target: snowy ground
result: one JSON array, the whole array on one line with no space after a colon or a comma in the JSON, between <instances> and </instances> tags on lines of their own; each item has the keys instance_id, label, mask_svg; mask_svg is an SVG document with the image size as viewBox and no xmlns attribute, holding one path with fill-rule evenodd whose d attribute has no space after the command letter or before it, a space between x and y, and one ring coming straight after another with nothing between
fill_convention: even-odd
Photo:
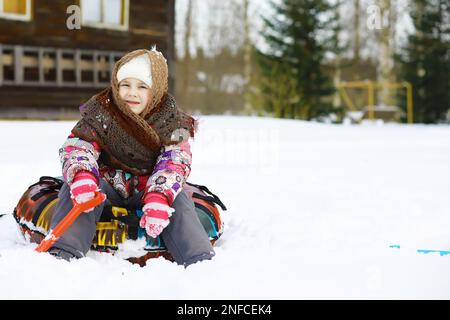
<instances>
[{"instance_id":1,"label":"snowy ground","mask_svg":"<svg viewBox=\"0 0 450 320\"><path fill-rule=\"evenodd\" d=\"M416 249L450 249L450 126L358 125L341 126L284 120L223 116L202 116L198 137L192 142L193 166L189 181L206 185L221 198L229 210L223 213L226 229L216 248L217 255L212 261L202 262L185 269L161 258L151 261L144 269L108 254L89 253L89 257L69 263L33 251L35 245L20 240L13 218L9 216L0 219L0 299L28 298L47 299L280 299L450 299L450 255L416 253ZM0 213L11 212L25 189L42 175L60 175L58 150L75 122L10 122L0 121ZM388 245L401 245L401 249L391 249Z\"/></svg>"}]
</instances>

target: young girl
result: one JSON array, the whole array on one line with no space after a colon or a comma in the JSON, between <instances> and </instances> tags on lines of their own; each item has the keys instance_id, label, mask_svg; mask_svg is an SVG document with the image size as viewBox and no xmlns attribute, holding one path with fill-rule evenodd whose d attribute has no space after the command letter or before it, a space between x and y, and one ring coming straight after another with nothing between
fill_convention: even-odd
<instances>
[{"instance_id":1,"label":"young girl","mask_svg":"<svg viewBox=\"0 0 450 320\"><path fill-rule=\"evenodd\" d=\"M82 214L54 245L49 251L54 256L68 260L85 256L91 246L104 205L142 207L143 215L140 220L140 226L145 229L149 237L156 238L159 234L177 263L185 266L214 256L214 251L207 235L197 216L193 202L182 189L190 173L191 154L188 138L194 136L197 121L176 107L175 99L168 93L168 70L166 58L154 48L150 50L141 49L128 53L115 64L111 79L111 86L98 93L80 107L82 118L75 126L65 143L59 151L65 183L59 193L59 201L51 225L52 230L72 208L72 199L80 204L93 198L96 190L102 192L107 196L107 200L87 213Z\"/></svg>"}]
</instances>

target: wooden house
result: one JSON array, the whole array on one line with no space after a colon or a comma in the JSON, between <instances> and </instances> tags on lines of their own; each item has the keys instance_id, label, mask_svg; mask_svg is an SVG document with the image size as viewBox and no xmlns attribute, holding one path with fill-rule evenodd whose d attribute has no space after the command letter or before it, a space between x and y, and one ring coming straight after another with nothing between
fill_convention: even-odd
<instances>
[{"instance_id":1,"label":"wooden house","mask_svg":"<svg viewBox=\"0 0 450 320\"><path fill-rule=\"evenodd\" d=\"M0 0L0 118L21 118L62 119L78 117L78 107L94 94L109 85L111 71L114 64L124 53L140 48L151 48L153 44L166 56L169 65L170 81L170 91L173 87L174 63L174 0Z\"/></svg>"}]
</instances>

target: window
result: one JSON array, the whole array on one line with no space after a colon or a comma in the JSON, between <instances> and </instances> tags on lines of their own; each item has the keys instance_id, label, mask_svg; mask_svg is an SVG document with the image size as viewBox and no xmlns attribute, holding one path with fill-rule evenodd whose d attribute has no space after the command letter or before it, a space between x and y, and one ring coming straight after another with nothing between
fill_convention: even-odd
<instances>
[{"instance_id":1,"label":"window","mask_svg":"<svg viewBox=\"0 0 450 320\"><path fill-rule=\"evenodd\" d=\"M4 84L8 85L48 87L50 86L65 87L103 88L110 83L111 72L116 62L123 56L124 52L97 50L75 49L64 49L58 48L0 44L0 86Z\"/></svg>"},{"instance_id":2,"label":"window","mask_svg":"<svg viewBox=\"0 0 450 320\"><path fill-rule=\"evenodd\" d=\"M29 21L31 18L31 0L0 0L0 18L4 18L8 19L17 20Z\"/></svg>"},{"instance_id":3,"label":"window","mask_svg":"<svg viewBox=\"0 0 450 320\"><path fill-rule=\"evenodd\" d=\"M92 27L113 29L122 30L128 30L129 0L81 0L82 20L83 25Z\"/></svg>"}]
</instances>

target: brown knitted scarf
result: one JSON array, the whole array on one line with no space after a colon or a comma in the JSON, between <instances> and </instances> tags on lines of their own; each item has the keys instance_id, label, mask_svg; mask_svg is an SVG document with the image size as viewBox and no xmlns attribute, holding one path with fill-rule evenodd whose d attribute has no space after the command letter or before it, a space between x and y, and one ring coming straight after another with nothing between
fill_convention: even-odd
<instances>
[{"instance_id":1,"label":"brown knitted scarf","mask_svg":"<svg viewBox=\"0 0 450 320\"><path fill-rule=\"evenodd\" d=\"M197 126L196 120L192 117L178 108L174 98L167 91L167 74L164 70L165 60L161 54L155 54L155 51L137 50L126 55L116 63L112 77L112 86L95 95L80 107L82 118L72 130L73 134L89 142L97 142L102 149L100 163L138 175L151 174L162 146L174 144L194 136ZM150 54L152 65L152 73L154 84L151 89L152 96L146 109L139 115L134 114L120 97L116 77L117 71L124 63L143 52ZM157 67L164 72L158 72ZM158 82L158 78L164 79Z\"/></svg>"}]
</instances>

